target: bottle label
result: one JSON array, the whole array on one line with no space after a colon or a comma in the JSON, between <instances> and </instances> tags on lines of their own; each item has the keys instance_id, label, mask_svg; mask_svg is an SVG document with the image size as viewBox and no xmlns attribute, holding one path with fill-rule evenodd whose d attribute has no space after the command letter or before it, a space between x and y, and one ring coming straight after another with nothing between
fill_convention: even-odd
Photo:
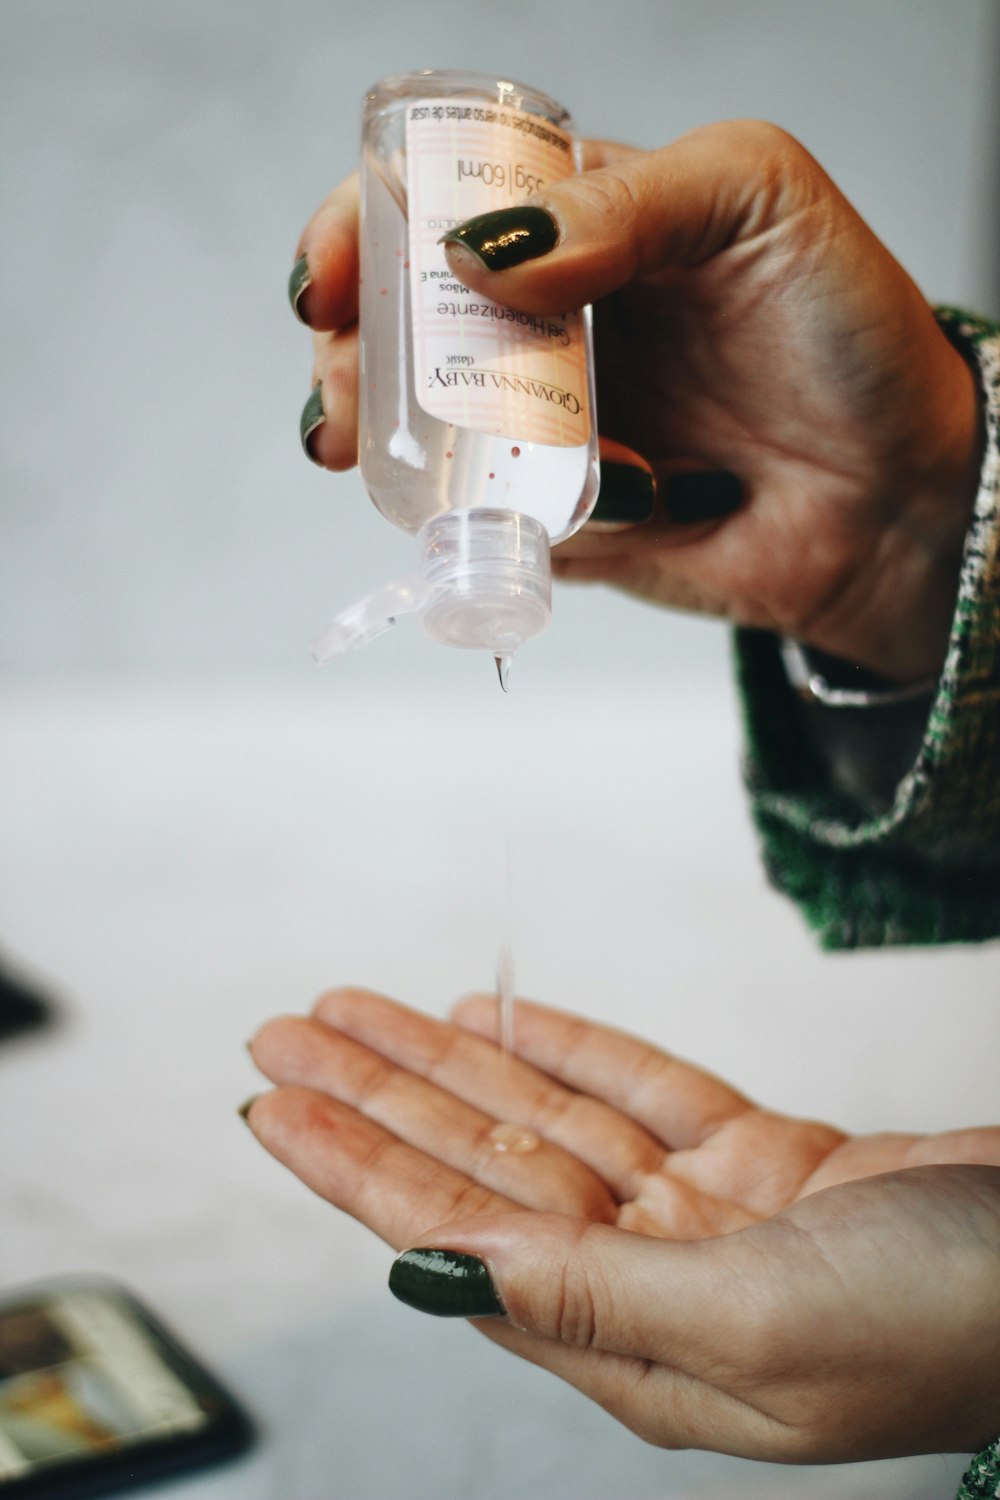
<instances>
[{"instance_id":1,"label":"bottle label","mask_svg":"<svg viewBox=\"0 0 1000 1500\"><path fill-rule=\"evenodd\" d=\"M537 115L479 99L458 97L415 101L407 106L406 128L410 279L416 394L421 407L433 417L453 425L529 442L568 447L586 444L590 434L585 324L578 310L543 317L511 310L472 292L454 278L446 262L441 237L471 216L518 204L547 184L572 174L575 168L571 137Z\"/></svg>"}]
</instances>

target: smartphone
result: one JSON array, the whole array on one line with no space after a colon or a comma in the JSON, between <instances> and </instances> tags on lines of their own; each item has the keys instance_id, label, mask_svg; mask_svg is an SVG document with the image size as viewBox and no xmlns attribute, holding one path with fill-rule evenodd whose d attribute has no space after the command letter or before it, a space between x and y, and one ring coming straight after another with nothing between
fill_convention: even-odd
<instances>
[{"instance_id":1,"label":"smartphone","mask_svg":"<svg viewBox=\"0 0 1000 1500\"><path fill-rule=\"evenodd\" d=\"M131 1293L114 1283L89 1277L55 1282L0 1295L0 1500L67 1500L102 1495L234 1456L250 1446L253 1425L232 1396Z\"/></svg>"}]
</instances>

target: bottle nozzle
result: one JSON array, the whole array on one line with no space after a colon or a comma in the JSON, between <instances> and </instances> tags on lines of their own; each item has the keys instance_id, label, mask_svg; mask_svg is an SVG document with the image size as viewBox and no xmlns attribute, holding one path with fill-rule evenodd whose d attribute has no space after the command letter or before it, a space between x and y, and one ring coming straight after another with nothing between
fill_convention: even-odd
<instances>
[{"instance_id":1,"label":"bottle nozzle","mask_svg":"<svg viewBox=\"0 0 1000 1500\"><path fill-rule=\"evenodd\" d=\"M443 512L426 522L418 535L419 571L414 577L388 583L340 613L313 643L313 655L320 663L375 638L404 614L416 614L424 632L438 642L466 648L484 648L501 660L510 656L517 647L545 629L551 620L551 575L548 535L541 523L522 513L484 508Z\"/></svg>"}]
</instances>

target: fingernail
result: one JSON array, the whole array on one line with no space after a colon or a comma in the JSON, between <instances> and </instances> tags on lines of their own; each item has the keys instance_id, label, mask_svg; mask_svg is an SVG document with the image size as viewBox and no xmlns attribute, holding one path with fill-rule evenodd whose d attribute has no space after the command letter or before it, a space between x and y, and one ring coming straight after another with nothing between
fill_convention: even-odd
<instances>
[{"instance_id":1,"label":"fingernail","mask_svg":"<svg viewBox=\"0 0 1000 1500\"><path fill-rule=\"evenodd\" d=\"M257 1093L252 1095L238 1108L237 1113L244 1121L248 1123L248 1117L250 1110L261 1094Z\"/></svg>"},{"instance_id":2,"label":"fingernail","mask_svg":"<svg viewBox=\"0 0 1000 1500\"><path fill-rule=\"evenodd\" d=\"M443 1317L474 1317L503 1316L504 1309L484 1262L475 1256L437 1249L411 1249L400 1255L390 1269L389 1288L398 1299L419 1311Z\"/></svg>"},{"instance_id":3,"label":"fingernail","mask_svg":"<svg viewBox=\"0 0 1000 1500\"><path fill-rule=\"evenodd\" d=\"M439 243L461 245L471 251L487 270L501 271L546 254L554 248L559 238L559 230L554 218L542 208L521 206L498 210L473 217L443 236Z\"/></svg>"},{"instance_id":4,"label":"fingernail","mask_svg":"<svg viewBox=\"0 0 1000 1500\"><path fill-rule=\"evenodd\" d=\"M728 471L694 471L670 475L661 489L664 507L670 519L683 524L726 517L736 511L742 502L743 494L742 484L738 476Z\"/></svg>"},{"instance_id":5,"label":"fingernail","mask_svg":"<svg viewBox=\"0 0 1000 1500\"><path fill-rule=\"evenodd\" d=\"M651 473L633 464L601 461L599 494L589 520L622 523L639 523L649 519L653 513L655 497L655 483Z\"/></svg>"},{"instance_id":6,"label":"fingernail","mask_svg":"<svg viewBox=\"0 0 1000 1500\"><path fill-rule=\"evenodd\" d=\"M296 262L289 277L288 294L292 309L296 316L302 321L298 303L301 297L311 284L312 280L306 256L302 255Z\"/></svg>"},{"instance_id":7,"label":"fingernail","mask_svg":"<svg viewBox=\"0 0 1000 1500\"><path fill-rule=\"evenodd\" d=\"M303 448L306 454L313 462L318 462L310 441L325 420L321 385L317 385L311 393L302 411L300 421L300 435Z\"/></svg>"}]
</instances>

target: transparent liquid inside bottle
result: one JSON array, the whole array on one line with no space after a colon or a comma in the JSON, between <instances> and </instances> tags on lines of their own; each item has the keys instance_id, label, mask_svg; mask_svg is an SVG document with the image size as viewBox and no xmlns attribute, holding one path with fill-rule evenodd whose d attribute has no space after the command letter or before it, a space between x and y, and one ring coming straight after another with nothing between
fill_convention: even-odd
<instances>
[{"instance_id":1,"label":"transparent liquid inside bottle","mask_svg":"<svg viewBox=\"0 0 1000 1500\"><path fill-rule=\"evenodd\" d=\"M414 92L369 109L362 152L361 273L360 467L373 502L390 521L413 533L430 517L450 510L483 508L506 509L529 515L541 523L554 543L580 527L593 505L599 483L595 439L571 448L521 440L515 434L500 436L437 420L420 406L414 384L406 165L406 107L419 97L420 79L413 79ZM468 80L456 74L455 92L472 93ZM454 223L442 219L438 227L443 235Z\"/></svg>"}]
</instances>

